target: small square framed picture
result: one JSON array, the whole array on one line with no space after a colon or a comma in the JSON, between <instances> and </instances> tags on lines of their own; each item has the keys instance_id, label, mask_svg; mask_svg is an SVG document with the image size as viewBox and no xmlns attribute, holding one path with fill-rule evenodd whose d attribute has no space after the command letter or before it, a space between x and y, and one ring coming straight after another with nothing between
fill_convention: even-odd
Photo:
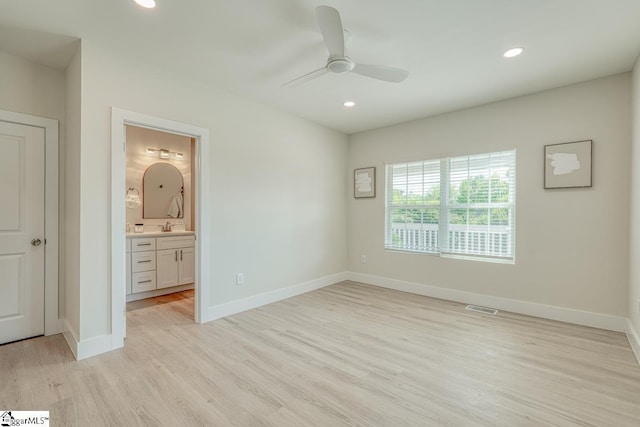
<instances>
[{"instance_id":1,"label":"small square framed picture","mask_svg":"<svg viewBox=\"0 0 640 427\"><path fill-rule=\"evenodd\" d=\"M375 198L375 167L367 167L367 168L354 169L354 198Z\"/></svg>"},{"instance_id":2,"label":"small square framed picture","mask_svg":"<svg viewBox=\"0 0 640 427\"><path fill-rule=\"evenodd\" d=\"M544 148L544 189L550 189L592 187L592 140L579 141L547 145Z\"/></svg>"}]
</instances>

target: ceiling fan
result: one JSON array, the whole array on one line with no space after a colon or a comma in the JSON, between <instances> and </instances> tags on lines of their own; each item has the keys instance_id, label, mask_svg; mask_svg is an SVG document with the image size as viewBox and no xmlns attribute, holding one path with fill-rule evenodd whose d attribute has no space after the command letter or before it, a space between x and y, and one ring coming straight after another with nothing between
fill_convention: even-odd
<instances>
[{"instance_id":1,"label":"ceiling fan","mask_svg":"<svg viewBox=\"0 0 640 427\"><path fill-rule=\"evenodd\" d=\"M357 74L376 79L389 82L401 82L405 80L409 73L405 70L381 65L359 64L354 63L345 53L345 49L344 30L339 13L335 8L328 6L319 6L315 9L319 27L329 52L329 57L325 66L299 77L284 84L283 87L294 87L317 78L329 72L339 73L353 72Z\"/></svg>"}]
</instances>

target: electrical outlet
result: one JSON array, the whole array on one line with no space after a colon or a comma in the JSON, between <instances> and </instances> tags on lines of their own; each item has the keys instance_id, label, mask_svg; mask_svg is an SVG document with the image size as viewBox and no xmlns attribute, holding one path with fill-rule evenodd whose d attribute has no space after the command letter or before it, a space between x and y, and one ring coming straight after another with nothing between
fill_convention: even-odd
<instances>
[{"instance_id":1,"label":"electrical outlet","mask_svg":"<svg viewBox=\"0 0 640 427\"><path fill-rule=\"evenodd\" d=\"M236 285L239 286L244 284L244 273L237 273L236 276Z\"/></svg>"},{"instance_id":2,"label":"electrical outlet","mask_svg":"<svg viewBox=\"0 0 640 427\"><path fill-rule=\"evenodd\" d=\"M367 256L363 254L362 256L361 254L360 262L364 264L365 263L367 263Z\"/></svg>"}]
</instances>

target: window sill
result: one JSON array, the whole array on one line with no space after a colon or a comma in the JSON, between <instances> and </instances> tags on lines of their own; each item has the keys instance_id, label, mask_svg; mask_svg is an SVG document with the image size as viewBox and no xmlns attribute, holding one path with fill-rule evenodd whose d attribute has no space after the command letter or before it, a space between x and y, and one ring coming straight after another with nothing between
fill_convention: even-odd
<instances>
[{"instance_id":1,"label":"window sill","mask_svg":"<svg viewBox=\"0 0 640 427\"><path fill-rule=\"evenodd\" d=\"M429 252L418 251L406 249L390 248L385 247L385 251L394 253L405 254L411 254L424 255L434 257L472 261L500 264L508 264L515 265L515 258L498 258L487 256L477 255L455 254L451 253Z\"/></svg>"}]
</instances>

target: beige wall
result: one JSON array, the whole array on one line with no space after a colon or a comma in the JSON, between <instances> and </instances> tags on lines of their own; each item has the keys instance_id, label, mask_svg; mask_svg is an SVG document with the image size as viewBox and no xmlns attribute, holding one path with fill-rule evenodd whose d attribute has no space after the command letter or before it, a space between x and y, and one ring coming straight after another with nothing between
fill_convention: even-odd
<instances>
[{"instance_id":1,"label":"beige wall","mask_svg":"<svg viewBox=\"0 0 640 427\"><path fill-rule=\"evenodd\" d=\"M192 178L191 161L191 137L178 135L132 126L126 126L126 182L127 188L132 187L138 190L142 199L144 195L143 188L143 176L148 167L156 163L167 163L177 168L182 175L184 188L184 217L179 220L184 221L185 229L192 230L191 208L191 182ZM137 208L126 208L126 219L128 224L142 223L148 231L160 231L159 225L164 225L169 218L171 223L176 223L177 220L166 217L162 219L143 218L143 206ZM145 153L146 147L155 148L162 148L174 152L179 152L183 154L183 160L172 159L168 160L159 159L157 154L151 156Z\"/></svg>"},{"instance_id":2,"label":"beige wall","mask_svg":"<svg viewBox=\"0 0 640 427\"><path fill-rule=\"evenodd\" d=\"M110 110L112 106L190 124L209 129L211 145L210 194L211 259L203 261L210 264L212 278L209 304L215 305L289 286L346 270L346 194L347 136L267 107L156 68L138 60L120 57L87 39L83 41L82 64L81 213L80 256L81 340L110 333L109 243L110 239ZM235 286L236 272L245 273L245 286Z\"/></svg>"},{"instance_id":3,"label":"beige wall","mask_svg":"<svg viewBox=\"0 0 640 427\"><path fill-rule=\"evenodd\" d=\"M350 169L375 166L378 172L378 196L374 199L352 199L352 176L349 182L349 271L411 282L537 303L627 317L630 147L630 74L627 73L497 103L353 135L350 139ZM517 155L516 261L513 265L454 259L427 255L385 251L384 246L384 164L388 163L445 156L506 150L516 147ZM589 189L543 190L543 145L585 139L594 139L594 187ZM367 264L359 263L362 253L368 256Z\"/></svg>"},{"instance_id":4,"label":"beige wall","mask_svg":"<svg viewBox=\"0 0 640 427\"><path fill-rule=\"evenodd\" d=\"M630 271L628 308L629 312L629 317L636 333L640 333L640 57L635 65L632 77L633 81L632 86L632 148L631 159L632 163L631 184L630 246Z\"/></svg>"}]
</instances>

